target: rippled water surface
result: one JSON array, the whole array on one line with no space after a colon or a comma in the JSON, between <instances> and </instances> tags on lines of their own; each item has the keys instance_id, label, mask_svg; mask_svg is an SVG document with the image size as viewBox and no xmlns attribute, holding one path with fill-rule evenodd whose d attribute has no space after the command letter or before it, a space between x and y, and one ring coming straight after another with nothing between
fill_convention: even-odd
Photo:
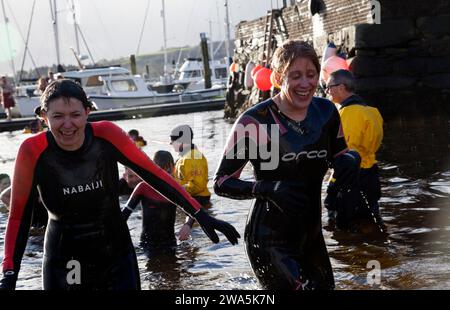
<instances>
[{"instance_id":1,"label":"rippled water surface","mask_svg":"<svg viewBox=\"0 0 450 310\"><path fill-rule=\"evenodd\" d=\"M381 201L381 211L389 232L389 237L381 239L365 235L335 231L327 225L327 214L323 211L324 234L334 270L337 289L397 289L450 288L450 124L449 119L441 116L424 119L398 119L386 122L384 143L379 153L383 197ZM242 241L238 246L232 246L228 243L212 244L196 225L191 239L179 245L175 256L169 255L148 259L141 250L137 249L143 289L259 289L258 284L252 273ZM222 111L199 113L120 121L115 122L125 130L138 129L148 142L144 150L150 155L161 149L173 152L167 142L169 129L181 123L190 124L194 129L194 141L205 154L209 162L209 174L211 179L217 166L227 134L232 126L222 119ZM38 231L33 231L23 260L18 289L41 289L42 234ZM213 194L212 214L233 224L243 236L250 201L239 201L220 198ZM20 144L27 136L20 132L0 133L0 172L11 174L15 157ZM382 268L381 285L372 286L367 283L368 261L377 260ZM140 232L140 212L135 212L128 221L133 240L137 246ZM3 211L0 215L0 255L3 256L3 240L7 215ZM249 166L243 172L243 178L251 178L252 172ZM184 215L177 216L177 229L183 223Z\"/></svg>"}]
</instances>

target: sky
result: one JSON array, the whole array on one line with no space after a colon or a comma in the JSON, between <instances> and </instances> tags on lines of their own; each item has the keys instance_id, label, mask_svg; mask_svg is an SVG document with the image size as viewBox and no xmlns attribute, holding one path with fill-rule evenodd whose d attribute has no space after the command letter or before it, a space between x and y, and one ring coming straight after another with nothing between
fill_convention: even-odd
<instances>
[{"instance_id":1,"label":"sky","mask_svg":"<svg viewBox=\"0 0 450 310\"><path fill-rule=\"evenodd\" d=\"M94 60L117 58L137 53L142 28L143 33L138 55L161 50L163 43L162 19L161 15L162 0L73 0L75 4L77 19ZM3 11L0 11L0 74L11 75L12 65L8 45L8 32L14 56L13 60L16 71L22 67L23 58L33 4L36 1L29 36L29 49L36 66L56 64L56 51L50 7L48 0L3 0L9 21L6 32ZM165 0L167 46L171 47L200 44L200 33L204 32L215 41L225 40L225 13L224 0ZM268 10L282 6L282 0L228 0L231 29L231 36L234 37L234 26L243 20L252 20L265 15ZM57 0L61 64L77 64L70 47L76 47L75 33L72 15L69 9L72 0ZM35 68L28 54L23 65L25 69ZM81 54L88 55L80 35ZM145 27L143 27L147 5L148 11Z\"/></svg>"}]
</instances>

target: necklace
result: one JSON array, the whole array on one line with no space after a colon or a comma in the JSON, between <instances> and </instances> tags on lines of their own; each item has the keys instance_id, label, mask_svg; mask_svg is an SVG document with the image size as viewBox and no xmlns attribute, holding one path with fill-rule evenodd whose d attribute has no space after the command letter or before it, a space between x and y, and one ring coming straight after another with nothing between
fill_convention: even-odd
<instances>
[{"instance_id":1,"label":"necklace","mask_svg":"<svg viewBox=\"0 0 450 310\"><path fill-rule=\"evenodd\" d=\"M305 127L305 122L304 122L306 118L304 120L300 121L296 121L290 118L281 111L275 103L276 107L273 107L278 114L286 121L289 128L302 135L306 135L309 132L306 126Z\"/></svg>"}]
</instances>

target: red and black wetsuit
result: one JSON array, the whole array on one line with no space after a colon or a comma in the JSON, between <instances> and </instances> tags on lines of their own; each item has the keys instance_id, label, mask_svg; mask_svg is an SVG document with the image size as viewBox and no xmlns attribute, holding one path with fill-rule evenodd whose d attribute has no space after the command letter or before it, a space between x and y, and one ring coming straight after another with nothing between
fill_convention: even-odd
<instances>
[{"instance_id":1,"label":"red and black wetsuit","mask_svg":"<svg viewBox=\"0 0 450 310\"><path fill-rule=\"evenodd\" d=\"M75 151L66 151L58 147L51 132L42 133L25 140L19 148L14 172L11 209L5 239L5 253L3 263L3 271L13 270L18 273L26 244L33 205L39 192L49 216L44 245L43 284L44 289L139 289L140 283L136 257L127 226L121 215L118 197L118 162L130 168L162 194L189 214L194 214L201 206L179 187L172 177L156 165L141 151L134 144L120 128L109 122L87 123L85 134L85 140L81 148ZM67 283L67 274L73 269L68 269L67 265L70 260L77 260L81 267L81 284L73 286Z\"/></svg>"},{"instance_id":2,"label":"red and black wetsuit","mask_svg":"<svg viewBox=\"0 0 450 310\"><path fill-rule=\"evenodd\" d=\"M334 288L334 279L321 228L321 190L323 178L332 159L347 150L341 127L338 111L330 101L314 97L308 108L306 118L300 122L295 122L280 112L272 98L255 106L243 113L234 125L221 162L216 173L214 189L218 195L238 199L253 199L253 182L244 181L239 179L242 170L249 160L252 164L256 180L285 181L292 181L301 183L310 205L284 206L279 209L269 201L257 198L250 213L245 232L246 249L253 269L259 281L265 289L294 289L311 288L330 289Z\"/></svg>"},{"instance_id":3,"label":"red and black wetsuit","mask_svg":"<svg viewBox=\"0 0 450 310\"><path fill-rule=\"evenodd\" d=\"M140 201L142 205L142 221L141 244L144 249L150 251L160 249L169 248L176 245L175 231L174 229L176 213L176 206L161 195L145 182L141 182L135 189L127 204L127 208L134 210Z\"/></svg>"}]
</instances>

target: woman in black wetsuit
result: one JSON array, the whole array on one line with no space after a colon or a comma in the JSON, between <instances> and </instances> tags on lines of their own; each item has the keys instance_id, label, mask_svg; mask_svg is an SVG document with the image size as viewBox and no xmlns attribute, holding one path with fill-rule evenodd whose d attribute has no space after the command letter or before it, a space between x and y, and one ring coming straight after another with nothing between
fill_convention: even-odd
<instances>
[{"instance_id":1,"label":"woman in black wetsuit","mask_svg":"<svg viewBox=\"0 0 450 310\"><path fill-rule=\"evenodd\" d=\"M356 152L348 152L342 131L339 115L333 103L325 99L314 97L318 83L320 68L317 56L313 48L304 42L291 40L286 42L276 50L272 63L272 67L281 90L280 94L245 111L234 124L216 174L214 188L218 195L236 199L247 199L256 198L250 213L245 232L245 241L247 253L255 274L264 289L334 289L334 280L331 266L321 229L321 190L323 178L328 168L333 167L340 186L345 187L353 182L358 171L359 157ZM256 182L239 180L240 172L250 160L253 167Z\"/></svg>"},{"instance_id":2,"label":"woman in black wetsuit","mask_svg":"<svg viewBox=\"0 0 450 310\"><path fill-rule=\"evenodd\" d=\"M45 238L43 264L43 289L115 289L140 289L140 281L136 257L127 226L121 215L118 197L118 162L130 168L159 192L196 219L213 242L219 242L215 230L221 231L234 245L239 235L231 225L208 216L196 201L175 182L168 174L153 163L120 128L110 122L87 123L91 105L81 87L70 80L59 80L49 84L41 98L41 114L50 130L27 139L21 144L15 164L11 198L11 206L5 239L3 266L3 277L0 283L0 289L14 289L27 240L33 204L39 194L49 214Z\"/></svg>"},{"instance_id":3,"label":"woman in black wetsuit","mask_svg":"<svg viewBox=\"0 0 450 310\"><path fill-rule=\"evenodd\" d=\"M142 182L137 185L122 211L123 218L127 221L129 217L139 203L142 205L142 228L140 240L143 248L147 254L151 254L155 252L173 249L177 245L176 241L174 228L176 215L176 206L161 195L145 182ZM173 175L175 166L174 160L169 151L157 151L153 158L154 163L160 167L170 175Z\"/></svg>"}]
</instances>

